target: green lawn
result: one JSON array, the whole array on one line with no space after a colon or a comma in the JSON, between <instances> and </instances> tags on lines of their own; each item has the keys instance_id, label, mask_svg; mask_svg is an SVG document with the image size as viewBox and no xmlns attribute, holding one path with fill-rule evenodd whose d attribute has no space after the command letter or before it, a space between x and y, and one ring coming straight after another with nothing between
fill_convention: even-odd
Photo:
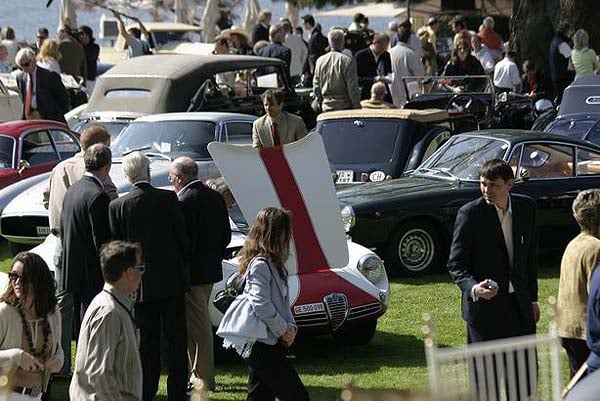
<instances>
[{"instance_id":1,"label":"green lawn","mask_svg":"<svg viewBox=\"0 0 600 401\"><path fill-rule=\"evenodd\" d=\"M426 388L428 383L423 344L424 336L421 331L423 314L428 312L432 315L437 328L437 343L446 346L457 346L465 343L465 328L460 316L460 295L456 286L450 282L446 273L417 279L399 279L392 282L392 300L388 311L379 321L376 334L371 343L365 346L347 347L335 343L331 337L300 339L294 348L297 358L294 363L314 401L338 400L341 387L350 379L358 386L373 389L407 389L415 391ZM218 392L210 393L210 400L245 400L246 369L242 361L233 354L217 365ZM546 299L557 294L558 266L555 258L550 261L544 261L539 280L541 304L543 315L537 331L545 333L548 329L549 317ZM5 243L0 243L0 269L5 270L9 268L10 259ZM53 400L65 400L67 385L58 385L53 390ZM161 400L165 400L165 376L161 380Z\"/></svg>"}]
</instances>

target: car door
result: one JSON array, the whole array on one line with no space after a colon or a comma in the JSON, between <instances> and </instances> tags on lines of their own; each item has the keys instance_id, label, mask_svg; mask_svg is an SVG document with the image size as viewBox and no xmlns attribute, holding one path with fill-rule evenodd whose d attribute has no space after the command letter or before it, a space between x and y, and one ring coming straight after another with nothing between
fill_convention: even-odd
<instances>
[{"instance_id":1,"label":"car door","mask_svg":"<svg viewBox=\"0 0 600 401\"><path fill-rule=\"evenodd\" d=\"M21 179L37 175L49 171L57 164L60 159L58 154L52 143L48 130L38 130L25 133L21 138L20 143L20 155L18 164L21 168Z\"/></svg>"},{"instance_id":2,"label":"car door","mask_svg":"<svg viewBox=\"0 0 600 401\"><path fill-rule=\"evenodd\" d=\"M600 175L597 180L575 176L575 157L576 147L568 143L538 141L526 143L520 146L513 152L510 163L516 173L517 181L513 191L527 195L536 200L537 208L537 223L539 230L540 244L545 248L561 248L578 233L578 228L571 214L571 205L579 191L600 185Z\"/></svg>"}]
</instances>

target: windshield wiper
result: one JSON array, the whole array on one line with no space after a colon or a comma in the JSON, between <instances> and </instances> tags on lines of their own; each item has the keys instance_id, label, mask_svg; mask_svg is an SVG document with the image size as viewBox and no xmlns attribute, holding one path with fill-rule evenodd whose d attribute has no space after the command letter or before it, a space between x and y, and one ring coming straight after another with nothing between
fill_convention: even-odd
<instances>
[{"instance_id":1,"label":"windshield wiper","mask_svg":"<svg viewBox=\"0 0 600 401\"><path fill-rule=\"evenodd\" d=\"M168 161L172 161L174 160L170 157L161 153L151 152L145 152L144 155L146 155L148 157L153 157L160 158L164 159Z\"/></svg>"},{"instance_id":2,"label":"windshield wiper","mask_svg":"<svg viewBox=\"0 0 600 401\"><path fill-rule=\"evenodd\" d=\"M422 172L426 174L434 174L432 175L441 174L439 173L444 174L454 180L458 181L459 177L446 170L436 169L427 168L421 167L416 170L415 173Z\"/></svg>"},{"instance_id":3,"label":"windshield wiper","mask_svg":"<svg viewBox=\"0 0 600 401\"><path fill-rule=\"evenodd\" d=\"M129 154L137 151L141 151L151 149L151 147L149 146L144 146L136 148L135 148L124 151L121 155L123 156L127 156Z\"/></svg>"}]
</instances>

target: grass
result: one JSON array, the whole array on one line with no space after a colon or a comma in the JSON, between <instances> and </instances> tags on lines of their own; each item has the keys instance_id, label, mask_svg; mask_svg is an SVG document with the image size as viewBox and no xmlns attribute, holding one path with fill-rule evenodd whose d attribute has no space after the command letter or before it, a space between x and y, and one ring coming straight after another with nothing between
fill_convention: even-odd
<instances>
[{"instance_id":1,"label":"grass","mask_svg":"<svg viewBox=\"0 0 600 401\"><path fill-rule=\"evenodd\" d=\"M392 389L417 391L426 389L428 381L423 342L422 315L429 312L433 317L436 327L436 342L443 346L459 346L465 344L465 327L460 315L460 293L445 273L421 278L396 279L391 282L392 299L388 312L379 320L376 335L367 346L348 347L335 343L331 337L299 339L294 348L297 357L294 364L314 401L338 400L341 387L351 379L355 385L370 389ZM217 365L217 385L219 391L209 394L210 400L245 400L247 371L243 361L231 354ZM537 332L547 332L550 319L546 299L557 294L558 278L558 263L555 257L543 261L539 277L540 298L543 313ZM0 244L0 269L7 271L11 259L5 242ZM58 383L53 389L53 400L66 400L68 383ZM165 376L162 375L158 400L166 400ZM566 376L566 362L564 371Z\"/></svg>"}]
</instances>

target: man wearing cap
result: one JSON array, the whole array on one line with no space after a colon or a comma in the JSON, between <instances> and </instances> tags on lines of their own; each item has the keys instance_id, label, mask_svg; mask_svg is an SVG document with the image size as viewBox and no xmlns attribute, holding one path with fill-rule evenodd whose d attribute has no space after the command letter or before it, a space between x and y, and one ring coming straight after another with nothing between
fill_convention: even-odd
<instances>
[{"instance_id":1,"label":"man wearing cap","mask_svg":"<svg viewBox=\"0 0 600 401\"><path fill-rule=\"evenodd\" d=\"M296 115L283 111L284 95L283 91L276 89L267 89L261 96L266 114L254 121L252 131L253 147L257 148L279 146L296 141L307 135L307 129L302 119Z\"/></svg>"}]
</instances>

